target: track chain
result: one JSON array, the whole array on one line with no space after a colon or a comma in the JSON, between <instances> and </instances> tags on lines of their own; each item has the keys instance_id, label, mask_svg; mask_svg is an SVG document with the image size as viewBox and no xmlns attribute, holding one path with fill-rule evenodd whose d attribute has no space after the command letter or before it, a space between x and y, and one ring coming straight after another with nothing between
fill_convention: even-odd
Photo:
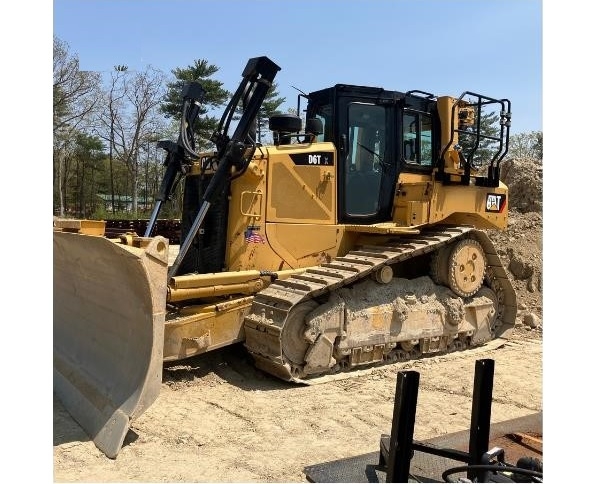
<instances>
[{"instance_id":1,"label":"track chain","mask_svg":"<svg viewBox=\"0 0 600 484\"><path fill-rule=\"evenodd\" d=\"M484 232L465 226L453 226L428 230L424 230L419 234L410 234L399 236L396 243L384 245L366 245L335 258L330 262L314 268L309 268L303 273L294 275L284 280L276 280L263 290L255 295L252 306L244 321L246 333L246 347L255 360L258 367L284 380L303 382L296 378L293 371L283 355L281 345L281 334L291 310L300 303L323 295L367 277L385 265L392 265L435 250L470 234L482 244L487 258L487 268L486 277L490 286L498 295L498 309L499 313L496 337L513 328L516 314L516 295L493 245ZM400 354L396 349L387 360L402 360L418 357L418 355Z\"/></svg>"}]
</instances>

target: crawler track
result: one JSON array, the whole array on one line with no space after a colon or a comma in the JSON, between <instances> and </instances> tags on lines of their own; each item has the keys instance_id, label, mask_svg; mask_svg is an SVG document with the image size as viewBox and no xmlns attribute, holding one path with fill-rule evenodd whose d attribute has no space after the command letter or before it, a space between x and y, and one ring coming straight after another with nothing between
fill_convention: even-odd
<instances>
[{"instance_id":1,"label":"crawler track","mask_svg":"<svg viewBox=\"0 0 600 484\"><path fill-rule=\"evenodd\" d=\"M363 280L386 265L390 266L407 261L412 258L433 251L467 236L474 238L483 246L487 260L486 283L495 292L498 305L491 338L508 335L514 324L516 313L516 295L492 243L484 233L471 227L453 226L422 231L419 235L399 235L393 244L363 246L316 268L311 268L301 274L295 275L285 280L275 281L267 288L255 295L251 309L245 319L246 347L255 360L258 367L284 380L302 382L306 381L299 376L298 367L286 357L282 348L282 335L292 310L301 304ZM418 355L416 352L398 350L388 355L388 359L396 360ZM461 349L466 345L443 347L440 353L456 349Z\"/></svg>"}]
</instances>

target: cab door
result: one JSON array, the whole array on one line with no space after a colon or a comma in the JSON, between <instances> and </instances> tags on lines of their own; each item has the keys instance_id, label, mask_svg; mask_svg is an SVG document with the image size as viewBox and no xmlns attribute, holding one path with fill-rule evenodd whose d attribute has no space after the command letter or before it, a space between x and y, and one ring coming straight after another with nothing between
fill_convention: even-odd
<instances>
[{"instance_id":1,"label":"cab door","mask_svg":"<svg viewBox=\"0 0 600 484\"><path fill-rule=\"evenodd\" d=\"M359 224L369 224L391 220L392 201L396 175L394 163L392 163L394 147L392 130L394 125L393 111L390 107L365 98L343 96L338 99L338 113L340 140L339 145L338 184L339 197L338 208L338 217L341 222Z\"/></svg>"}]
</instances>

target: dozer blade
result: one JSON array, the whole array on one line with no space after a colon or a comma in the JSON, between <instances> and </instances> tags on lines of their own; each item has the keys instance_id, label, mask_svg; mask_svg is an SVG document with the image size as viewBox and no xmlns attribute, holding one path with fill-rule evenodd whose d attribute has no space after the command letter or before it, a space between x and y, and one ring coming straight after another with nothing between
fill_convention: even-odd
<instances>
[{"instance_id":1,"label":"dozer blade","mask_svg":"<svg viewBox=\"0 0 600 484\"><path fill-rule=\"evenodd\" d=\"M104 237L63 232L54 232L54 311L54 390L67 410L88 434L98 448L110 458L117 458L131 421L143 413L159 395L162 378L162 369L168 257L168 240L162 237L147 239L148 245L144 249L118 244Z\"/></svg>"}]
</instances>

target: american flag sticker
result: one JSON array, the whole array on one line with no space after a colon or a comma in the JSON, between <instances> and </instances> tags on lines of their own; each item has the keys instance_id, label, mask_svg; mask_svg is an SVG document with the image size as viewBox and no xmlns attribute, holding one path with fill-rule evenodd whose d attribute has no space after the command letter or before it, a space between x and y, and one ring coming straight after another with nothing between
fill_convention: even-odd
<instances>
[{"instance_id":1,"label":"american flag sticker","mask_svg":"<svg viewBox=\"0 0 600 484\"><path fill-rule=\"evenodd\" d=\"M258 243L263 244L265 243L265 239L258 233L259 227L251 226L249 226L246 230L244 234L246 244L247 243Z\"/></svg>"}]
</instances>

